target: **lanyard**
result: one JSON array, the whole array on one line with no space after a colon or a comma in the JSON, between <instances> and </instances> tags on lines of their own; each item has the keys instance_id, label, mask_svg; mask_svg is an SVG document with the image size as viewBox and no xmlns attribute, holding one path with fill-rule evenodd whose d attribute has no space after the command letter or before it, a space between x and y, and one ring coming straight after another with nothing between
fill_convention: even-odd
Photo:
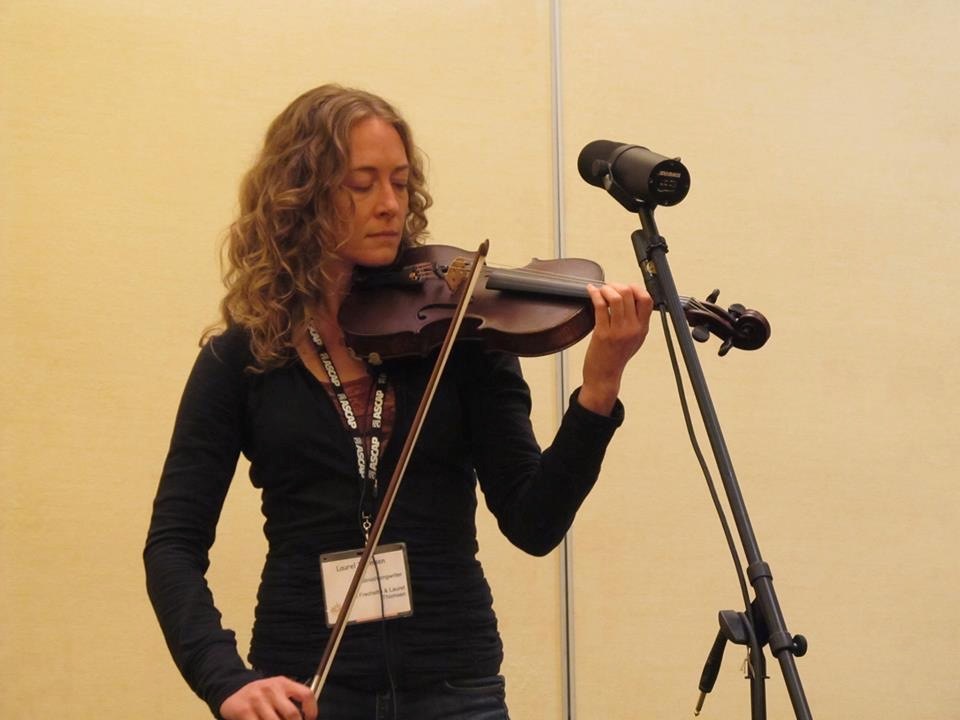
<instances>
[{"instance_id":1,"label":"lanyard","mask_svg":"<svg viewBox=\"0 0 960 720\"><path fill-rule=\"evenodd\" d=\"M384 370L378 374L373 397L373 405L367 430L361 430L355 413L332 359L327 351L319 334L310 322L307 328L311 338L316 347L319 358L335 392L337 407L346 424L353 433L352 438L356 454L357 469L361 487L361 500L368 495L365 490L369 489L371 497L376 500L378 493L378 469L380 453L383 441L382 417L387 385L387 376ZM361 507L361 526L365 539L369 539L369 532L372 525L372 508ZM364 441L364 436L369 437L369 446Z\"/></svg>"}]
</instances>

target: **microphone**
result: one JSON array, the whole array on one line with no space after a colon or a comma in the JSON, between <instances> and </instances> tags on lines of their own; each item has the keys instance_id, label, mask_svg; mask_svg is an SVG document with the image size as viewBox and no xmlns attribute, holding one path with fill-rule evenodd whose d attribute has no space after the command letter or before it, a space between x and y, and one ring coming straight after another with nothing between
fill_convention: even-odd
<instances>
[{"instance_id":1,"label":"microphone","mask_svg":"<svg viewBox=\"0 0 960 720\"><path fill-rule=\"evenodd\" d=\"M587 183L605 189L626 207L630 200L653 205L675 205L683 200L690 188L690 174L679 158L671 159L653 152L644 147L605 140L597 140L585 145L578 158L578 169L581 176Z\"/></svg>"}]
</instances>

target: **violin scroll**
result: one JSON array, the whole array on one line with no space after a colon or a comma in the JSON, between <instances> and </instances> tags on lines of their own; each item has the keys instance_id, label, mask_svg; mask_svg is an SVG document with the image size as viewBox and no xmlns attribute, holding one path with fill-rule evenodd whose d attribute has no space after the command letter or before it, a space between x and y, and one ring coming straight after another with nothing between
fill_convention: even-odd
<instances>
[{"instance_id":1,"label":"violin scroll","mask_svg":"<svg viewBox=\"0 0 960 720\"><path fill-rule=\"evenodd\" d=\"M770 324L761 313L746 308L740 304L734 304L725 310L715 303L719 296L719 289L714 289L703 302L690 297L683 299L684 312L692 331L693 338L699 342L706 342L712 333L723 341L717 354L724 356L734 347L745 350L753 350L763 347L770 335Z\"/></svg>"}]
</instances>

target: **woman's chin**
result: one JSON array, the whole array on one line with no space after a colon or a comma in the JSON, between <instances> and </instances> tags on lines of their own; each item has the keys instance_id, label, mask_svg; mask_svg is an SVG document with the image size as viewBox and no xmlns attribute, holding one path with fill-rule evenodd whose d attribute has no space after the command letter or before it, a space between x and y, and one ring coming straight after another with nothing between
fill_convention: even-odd
<instances>
[{"instance_id":1,"label":"woman's chin","mask_svg":"<svg viewBox=\"0 0 960 720\"><path fill-rule=\"evenodd\" d=\"M399 254L399 249L396 247L386 247L369 253L362 260L359 265L370 268L381 268L394 264Z\"/></svg>"}]
</instances>

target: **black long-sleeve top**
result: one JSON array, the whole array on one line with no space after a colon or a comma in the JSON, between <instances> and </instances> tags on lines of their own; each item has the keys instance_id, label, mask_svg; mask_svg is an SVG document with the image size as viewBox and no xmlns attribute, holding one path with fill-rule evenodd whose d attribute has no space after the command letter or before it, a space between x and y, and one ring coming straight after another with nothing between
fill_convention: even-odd
<instances>
[{"instance_id":1,"label":"black long-sleeve top","mask_svg":"<svg viewBox=\"0 0 960 720\"><path fill-rule=\"evenodd\" d=\"M148 591L169 648L182 675L216 715L223 700L248 682L267 675L313 676L327 639L318 555L363 546L356 515L361 492L353 443L321 383L298 361L265 373L249 373L252 362L246 331L234 327L204 346L187 381L158 490L144 553ZM619 401L611 418L589 412L572 399L552 446L541 454L529 421L530 397L516 357L463 344L455 349L440 383L381 540L407 543L414 613L411 617L349 626L331 669L330 680L361 687L386 688L388 667L397 685L412 686L444 679L497 674L503 654L489 589L478 560L475 518L477 480L502 532L519 548L538 556L558 545L596 479L606 446L624 414ZM250 481L261 490L268 552L259 587L248 669L238 654L234 633L224 628L204 577L220 511L240 453L250 460ZM396 423L379 471L385 483L391 475L432 367L432 359L394 361L385 366L396 397Z\"/></svg>"}]
</instances>

